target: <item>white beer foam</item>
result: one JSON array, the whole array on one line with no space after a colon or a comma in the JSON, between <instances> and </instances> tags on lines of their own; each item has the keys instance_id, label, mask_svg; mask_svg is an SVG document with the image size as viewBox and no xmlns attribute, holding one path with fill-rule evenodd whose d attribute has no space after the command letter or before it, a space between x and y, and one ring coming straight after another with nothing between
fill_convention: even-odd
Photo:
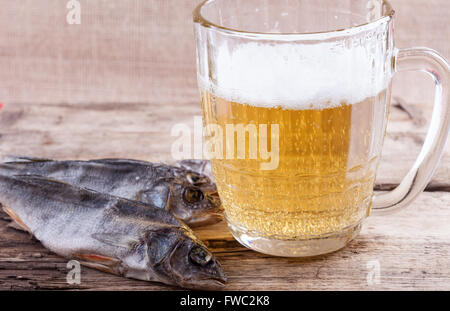
<instances>
[{"instance_id":1,"label":"white beer foam","mask_svg":"<svg viewBox=\"0 0 450 311\"><path fill-rule=\"evenodd\" d=\"M290 43L273 45L257 43L249 43L238 46L230 52L226 46L217 49L214 67L215 73L215 80L205 84L205 80L200 82L217 96L232 101L260 107L281 107L285 109L321 109L339 106L344 101L349 104L360 102L366 98L376 95L386 88L388 80L383 71L384 62L380 61L381 55L376 55L364 46L358 46L348 49L341 47L332 49L332 43L312 44L294 44Z\"/></svg>"}]
</instances>

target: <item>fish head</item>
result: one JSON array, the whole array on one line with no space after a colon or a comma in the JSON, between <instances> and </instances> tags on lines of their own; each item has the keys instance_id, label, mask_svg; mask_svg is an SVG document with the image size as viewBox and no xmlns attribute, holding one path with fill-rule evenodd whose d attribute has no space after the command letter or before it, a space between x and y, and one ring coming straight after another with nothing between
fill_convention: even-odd
<instances>
[{"instance_id":1,"label":"fish head","mask_svg":"<svg viewBox=\"0 0 450 311\"><path fill-rule=\"evenodd\" d=\"M149 234L148 245L148 256L151 267L154 272L167 283L191 289L216 290L223 288L226 281L226 277L221 266L213 254L207 249L205 245L187 229L181 229L177 227L171 228L164 228L154 231Z\"/></svg>"},{"instance_id":2,"label":"fish head","mask_svg":"<svg viewBox=\"0 0 450 311\"><path fill-rule=\"evenodd\" d=\"M188 170L180 168L171 168L170 177L164 177L152 182L150 187L140 192L136 200L146 203L152 203L158 207L169 210L172 214L192 227L216 223L223 219L223 209L216 185L207 176Z\"/></svg>"},{"instance_id":3,"label":"fish head","mask_svg":"<svg viewBox=\"0 0 450 311\"><path fill-rule=\"evenodd\" d=\"M223 209L215 183L209 177L205 175L188 169L180 168L173 169L173 177L171 181L172 186L170 209L174 215L188 224L192 227L216 223L223 219Z\"/></svg>"},{"instance_id":4,"label":"fish head","mask_svg":"<svg viewBox=\"0 0 450 311\"><path fill-rule=\"evenodd\" d=\"M172 189L170 206L170 210L174 215L188 224L192 227L215 223L222 220L223 210L217 189L214 183L194 184L188 181L182 182L177 181L172 184Z\"/></svg>"}]
</instances>

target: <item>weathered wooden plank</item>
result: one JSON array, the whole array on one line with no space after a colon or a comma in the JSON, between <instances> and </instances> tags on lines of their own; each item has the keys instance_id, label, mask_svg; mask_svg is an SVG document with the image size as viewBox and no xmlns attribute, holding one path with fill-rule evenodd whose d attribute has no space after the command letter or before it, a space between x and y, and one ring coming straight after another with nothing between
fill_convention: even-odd
<instances>
[{"instance_id":1,"label":"weathered wooden plank","mask_svg":"<svg viewBox=\"0 0 450 311\"><path fill-rule=\"evenodd\" d=\"M216 254L228 275L229 279L226 289L235 290L243 289L266 290L378 290L382 289L393 290L450 290L450 229L448 225L450 197L447 193L437 192L421 194L416 202L406 209L395 214L384 216L370 216L365 223L361 234L345 249L328 255L304 259L278 258L256 253L242 247L233 239L223 223L197 230L198 234ZM175 289L171 287L117 277L82 267L81 285L70 285L66 283L67 261L49 252L26 234L6 227L7 221L0 218L0 289L105 289L140 290ZM380 284L368 284L367 276L374 262L380 265Z\"/></svg>"},{"instance_id":2,"label":"weathered wooden plank","mask_svg":"<svg viewBox=\"0 0 450 311\"><path fill-rule=\"evenodd\" d=\"M84 132L88 131L92 132L109 131L117 132L122 131L147 132L154 130L159 131L169 131L177 123L185 123L192 128L193 116L201 117L201 111L199 97L195 100L188 100L180 101L171 105L163 106L158 102L122 103L118 102L104 103L60 103L56 104L50 103L5 103L0 115L0 129L4 131L22 131L45 130L50 132L59 131L64 131L70 134L75 131ZM432 110L432 103L413 103L405 102L401 97L395 96L392 100L392 105L388 125L388 131L395 132L412 132L416 134L424 134L427 130L430 121Z\"/></svg>"},{"instance_id":3,"label":"weathered wooden plank","mask_svg":"<svg viewBox=\"0 0 450 311\"><path fill-rule=\"evenodd\" d=\"M121 103L87 104L83 103L69 104L26 104L22 103L6 104L0 114L0 151L5 154L16 154L31 155L61 159L86 159L104 157L125 157L169 162L173 160L170 149L177 137L171 137L171 130L174 125L182 123L193 129L194 117L201 115L200 106L197 102L185 101L175 105L169 105L162 107L157 103ZM413 163L421 148L428 127L432 105L428 104L423 105L406 103L398 104L399 99L394 98L381 162L378 173L377 189L390 189L397 185ZM428 188L432 190L450 190L450 145L448 145L441 162Z\"/></svg>"}]
</instances>

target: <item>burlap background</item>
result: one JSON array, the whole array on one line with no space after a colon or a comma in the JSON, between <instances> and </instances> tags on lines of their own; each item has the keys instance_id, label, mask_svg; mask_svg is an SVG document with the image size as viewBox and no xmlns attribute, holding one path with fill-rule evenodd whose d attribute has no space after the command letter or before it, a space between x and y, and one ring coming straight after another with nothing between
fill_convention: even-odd
<instances>
[{"instance_id":1,"label":"burlap background","mask_svg":"<svg viewBox=\"0 0 450 311\"><path fill-rule=\"evenodd\" d=\"M200 0L80 0L82 12L81 25L67 25L66 20L66 0L0 0L0 101L7 102L149 102L165 104L197 100L193 34L191 11ZM397 13L396 28L397 47L427 46L437 50L446 57L450 58L449 27L450 0L391 0ZM432 82L418 74L408 74L396 78L394 94L401 94L407 101L418 102L430 101Z\"/></svg>"}]
</instances>

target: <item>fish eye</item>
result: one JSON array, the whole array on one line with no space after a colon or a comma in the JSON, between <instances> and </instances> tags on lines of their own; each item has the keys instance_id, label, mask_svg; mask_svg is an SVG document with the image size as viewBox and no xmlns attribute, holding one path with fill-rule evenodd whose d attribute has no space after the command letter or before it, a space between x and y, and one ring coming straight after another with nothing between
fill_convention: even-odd
<instances>
[{"instance_id":1,"label":"fish eye","mask_svg":"<svg viewBox=\"0 0 450 311\"><path fill-rule=\"evenodd\" d=\"M195 263L200 265L203 266L207 264L211 261L212 257L212 254L208 251L202 247L198 246L194 246L191 250L189 254L190 259Z\"/></svg>"},{"instance_id":2,"label":"fish eye","mask_svg":"<svg viewBox=\"0 0 450 311\"><path fill-rule=\"evenodd\" d=\"M186 176L188 180L191 184L196 184L200 182L203 179L202 176L196 174L190 173Z\"/></svg>"},{"instance_id":3,"label":"fish eye","mask_svg":"<svg viewBox=\"0 0 450 311\"><path fill-rule=\"evenodd\" d=\"M204 195L202 191L198 189L194 188L187 188L184 192L183 199L188 203L196 203L201 201L204 199Z\"/></svg>"}]
</instances>

